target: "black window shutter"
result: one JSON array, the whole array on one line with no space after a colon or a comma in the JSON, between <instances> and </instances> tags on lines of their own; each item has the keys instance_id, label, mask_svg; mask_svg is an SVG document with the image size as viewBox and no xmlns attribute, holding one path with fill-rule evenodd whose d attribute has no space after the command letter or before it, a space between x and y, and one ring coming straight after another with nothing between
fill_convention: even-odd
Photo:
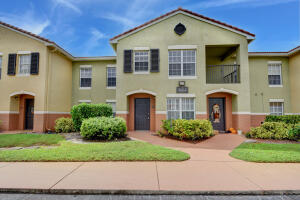
<instances>
[{"instance_id":1,"label":"black window shutter","mask_svg":"<svg viewBox=\"0 0 300 200\"><path fill-rule=\"evenodd\" d=\"M8 67L7 74L10 75L15 75L16 73L16 62L17 54L9 54L8 57Z\"/></svg>"},{"instance_id":2,"label":"black window shutter","mask_svg":"<svg viewBox=\"0 0 300 200\"><path fill-rule=\"evenodd\" d=\"M153 72L159 72L159 49L152 49L150 50L151 56L151 67L150 71Z\"/></svg>"},{"instance_id":3,"label":"black window shutter","mask_svg":"<svg viewBox=\"0 0 300 200\"><path fill-rule=\"evenodd\" d=\"M37 52L33 52L35 53L31 53L31 64L30 73L33 75L37 75L39 72L39 53Z\"/></svg>"},{"instance_id":4,"label":"black window shutter","mask_svg":"<svg viewBox=\"0 0 300 200\"><path fill-rule=\"evenodd\" d=\"M132 50L124 50L124 73L131 73L132 71Z\"/></svg>"}]
</instances>

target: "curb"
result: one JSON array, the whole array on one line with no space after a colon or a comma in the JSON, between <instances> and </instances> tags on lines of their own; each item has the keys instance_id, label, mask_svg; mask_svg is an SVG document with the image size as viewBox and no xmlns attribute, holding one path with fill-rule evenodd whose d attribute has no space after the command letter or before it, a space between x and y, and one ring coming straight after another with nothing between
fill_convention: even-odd
<instances>
[{"instance_id":1,"label":"curb","mask_svg":"<svg viewBox=\"0 0 300 200\"><path fill-rule=\"evenodd\" d=\"M56 194L63 195L61 194L68 195L108 195L300 195L300 190L265 190L243 191L179 191L157 190L113 190L83 189L32 189L10 188L0 188L0 193L12 193L35 194Z\"/></svg>"}]
</instances>

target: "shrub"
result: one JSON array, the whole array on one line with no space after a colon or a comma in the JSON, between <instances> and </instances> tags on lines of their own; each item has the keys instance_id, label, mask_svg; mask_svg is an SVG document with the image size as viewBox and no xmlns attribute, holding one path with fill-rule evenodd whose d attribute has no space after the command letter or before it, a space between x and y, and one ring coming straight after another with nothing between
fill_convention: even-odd
<instances>
[{"instance_id":1,"label":"shrub","mask_svg":"<svg viewBox=\"0 0 300 200\"><path fill-rule=\"evenodd\" d=\"M289 133L289 131L294 125L281 122L265 122L260 126L255 128L251 128L250 133L249 131L246 135L246 137L252 138L263 139L274 139L283 140L292 139Z\"/></svg>"},{"instance_id":2,"label":"shrub","mask_svg":"<svg viewBox=\"0 0 300 200\"><path fill-rule=\"evenodd\" d=\"M73 122L71 118L67 118L61 117L63 118L58 118L55 122L55 131L58 133L69 133L74 131L74 127Z\"/></svg>"},{"instance_id":3,"label":"shrub","mask_svg":"<svg viewBox=\"0 0 300 200\"><path fill-rule=\"evenodd\" d=\"M111 117L113 114L111 105L105 104L88 104L84 103L82 104L76 105L72 107L71 113L73 122L74 123L74 127L76 131L79 131L83 120L86 119L94 117Z\"/></svg>"},{"instance_id":4,"label":"shrub","mask_svg":"<svg viewBox=\"0 0 300 200\"><path fill-rule=\"evenodd\" d=\"M213 128L210 121L208 120L192 120L178 119L176 120L163 120L163 123L162 128L163 128L167 131L169 135L173 136L182 140L185 139L192 140L196 140L208 138L214 135L213 132Z\"/></svg>"},{"instance_id":5,"label":"shrub","mask_svg":"<svg viewBox=\"0 0 300 200\"><path fill-rule=\"evenodd\" d=\"M125 137L126 135L127 128L126 127L126 123L124 119L119 117L114 118L110 117L95 117L97 118L92 118L86 119L82 122L82 126L81 127L80 132L83 137L87 139L108 140Z\"/></svg>"},{"instance_id":6,"label":"shrub","mask_svg":"<svg viewBox=\"0 0 300 200\"><path fill-rule=\"evenodd\" d=\"M300 139L300 124L297 125L289 131L290 137L291 138L294 140L299 141Z\"/></svg>"},{"instance_id":7,"label":"shrub","mask_svg":"<svg viewBox=\"0 0 300 200\"><path fill-rule=\"evenodd\" d=\"M285 115L279 116L270 115L266 116L265 122L283 122L289 124L296 124L300 123L300 115Z\"/></svg>"}]
</instances>

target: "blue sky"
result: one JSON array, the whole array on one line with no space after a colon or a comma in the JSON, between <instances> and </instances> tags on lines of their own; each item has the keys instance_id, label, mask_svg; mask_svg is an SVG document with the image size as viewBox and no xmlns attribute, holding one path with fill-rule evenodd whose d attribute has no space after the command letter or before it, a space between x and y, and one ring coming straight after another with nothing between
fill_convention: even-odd
<instances>
[{"instance_id":1,"label":"blue sky","mask_svg":"<svg viewBox=\"0 0 300 200\"><path fill-rule=\"evenodd\" d=\"M300 45L300 0L12 0L1 2L0 13L0 20L27 30L40 35L54 41L75 56L96 56L115 55L109 43L109 39L114 36L174 9L180 6L201 14L241 28L250 32L256 34L256 40L250 44L249 51L286 51Z\"/></svg>"}]
</instances>

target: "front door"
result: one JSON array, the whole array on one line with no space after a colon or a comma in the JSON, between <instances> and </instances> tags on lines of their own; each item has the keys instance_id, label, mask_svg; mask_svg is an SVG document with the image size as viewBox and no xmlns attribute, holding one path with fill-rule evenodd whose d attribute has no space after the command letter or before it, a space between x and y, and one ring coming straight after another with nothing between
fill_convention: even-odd
<instances>
[{"instance_id":1,"label":"front door","mask_svg":"<svg viewBox=\"0 0 300 200\"><path fill-rule=\"evenodd\" d=\"M34 111L34 100L32 99L26 99L25 102L25 129L28 130L32 130L33 128Z\"/></svg>"},{"instance_id":2,"label":"front door","mask_svg":"<svg viewBox=\"0 0 300 200\"><path fill-rule=\"evenodd\" d=\"M136 98L135 101L135 130L150 130L150 98Z\"/></svg>"},{"instance_id":3,"label":"front door","mask_svg":"<svg viewBox=\"0 0 300 200\"><path fill-rule=\"evenodd\" d=\"M209 98L209 118L212 124L214 130L223 131L225 131L225 98Z\"/></svg>"}]
</instances>

